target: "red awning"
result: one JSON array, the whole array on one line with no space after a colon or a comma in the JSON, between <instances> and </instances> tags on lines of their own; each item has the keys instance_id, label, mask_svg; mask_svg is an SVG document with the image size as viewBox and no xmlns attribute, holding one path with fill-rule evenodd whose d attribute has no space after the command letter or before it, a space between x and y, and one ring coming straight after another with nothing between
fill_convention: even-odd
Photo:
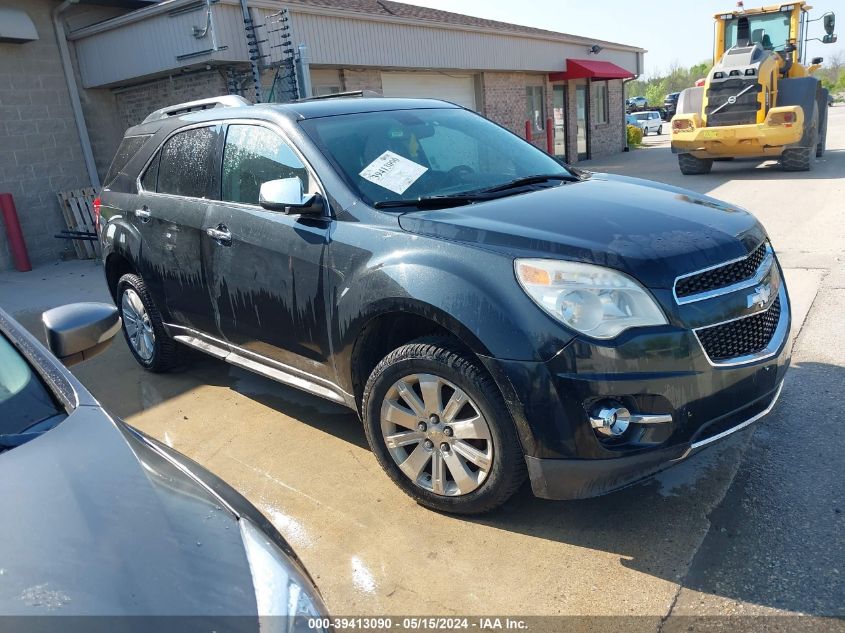
<instances>
[{"instance_id":1,"label":"red awning","mask_svg":"<svg viewBox=\"0 0 845 633\"><path fill-rule=\"evenodd\" d=\"M613 63L604 61L590 60L567 59L567 70L563 72L549 73L549 81L559 81L584 78L601 79L626 79L635 77L633 73Z\"/></svg>"}]
</instances>

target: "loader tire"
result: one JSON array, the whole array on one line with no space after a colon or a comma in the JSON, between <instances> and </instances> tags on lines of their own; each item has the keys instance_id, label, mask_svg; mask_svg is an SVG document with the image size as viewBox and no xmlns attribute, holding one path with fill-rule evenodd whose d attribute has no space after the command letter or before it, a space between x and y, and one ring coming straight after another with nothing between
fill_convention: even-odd
<instances>
[{"instance_id":1,"label":"loader tire","mask_svg":"<svg viewBox=\"0 0 845 633\"><path fill-rule=\"evenodd\" d=\"M784 150L781 159L782 170L786 171L794 172L801 171L810 171L812 164L812 160L814 148L811 147L807 148L792 148Z\"/></svg>"},{"instance_id":2,"label":"loader tire","mask_svg":"<svg viewBox=\"0 0 845 633\"><path fill-rule=\"evenodd\" d=\"M709 173L711 171L713 160L711 159L700 159L690 154L678 154L678 159L680 170L684 175L701 175Z\"/></svg>"}]
</instances>

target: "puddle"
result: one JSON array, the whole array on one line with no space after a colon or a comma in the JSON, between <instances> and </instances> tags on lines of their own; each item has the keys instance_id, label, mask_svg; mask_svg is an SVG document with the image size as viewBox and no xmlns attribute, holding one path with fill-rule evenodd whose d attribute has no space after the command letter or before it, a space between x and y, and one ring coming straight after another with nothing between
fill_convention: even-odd
<instances>
[{"instance_id":1,"label":"puddle","mask_svg":"<svg viewBox=\"0 0 845 633\"><path fill-rule=\"evenodd\" d=\"M370 572L361 559L356 556L351 557L352 575L352 580L353 584L357 589L366 593L374 593L376 586L375 580Z\"/></svg>"}]
</instances>

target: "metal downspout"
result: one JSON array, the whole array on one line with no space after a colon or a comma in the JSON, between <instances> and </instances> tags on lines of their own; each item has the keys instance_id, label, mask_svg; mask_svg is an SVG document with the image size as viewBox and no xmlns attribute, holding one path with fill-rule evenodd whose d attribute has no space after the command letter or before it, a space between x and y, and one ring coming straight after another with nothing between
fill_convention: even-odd
<instances>
[{"instance_id":1,"label":"metal downspout","mask_svg":"<svg viewBox=\"0 0 845 633\"><path fill-rule=\"evenodd\" d=\"M70 98L73 113L81 145L84 161L91 185L97 190L101 186L94 159L91 144L84 117L72 64L68 49L65 29L60 19L62 13L72 5L77 4L80 0L66 0L52 11L52 18L59 49L61 61Z\"/></svg>"}]
</instances>

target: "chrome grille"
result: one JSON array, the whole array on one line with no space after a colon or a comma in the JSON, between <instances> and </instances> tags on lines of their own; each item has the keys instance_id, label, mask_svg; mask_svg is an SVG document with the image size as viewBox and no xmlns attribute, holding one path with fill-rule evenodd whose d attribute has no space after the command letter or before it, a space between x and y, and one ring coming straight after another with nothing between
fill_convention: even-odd
<instances>
[{"instance_id":1,"label":"chrome grille","mask_svg":"<svg viewBox=\"0 0 845 633\"><path fill-rule=\"evenodd\" d=\"M696 334L705 352L712 362L718 362L759 353L768 346L777 328L781 314L781 304L779 296L766 311L725 323L696 330Z\"/></svg>"},{"instance_id":2,"label":"chrome grille","mask_svg":"<svg viewBox=\"0 0 845 633\"><path fill-rule=\"evenodd\" d=\"M729 287L753 278L766 258L768 248L765 241L747 257L724 265L681 277L675 282L675 295L678 300Z\"/></svg>"}]
</instances>

